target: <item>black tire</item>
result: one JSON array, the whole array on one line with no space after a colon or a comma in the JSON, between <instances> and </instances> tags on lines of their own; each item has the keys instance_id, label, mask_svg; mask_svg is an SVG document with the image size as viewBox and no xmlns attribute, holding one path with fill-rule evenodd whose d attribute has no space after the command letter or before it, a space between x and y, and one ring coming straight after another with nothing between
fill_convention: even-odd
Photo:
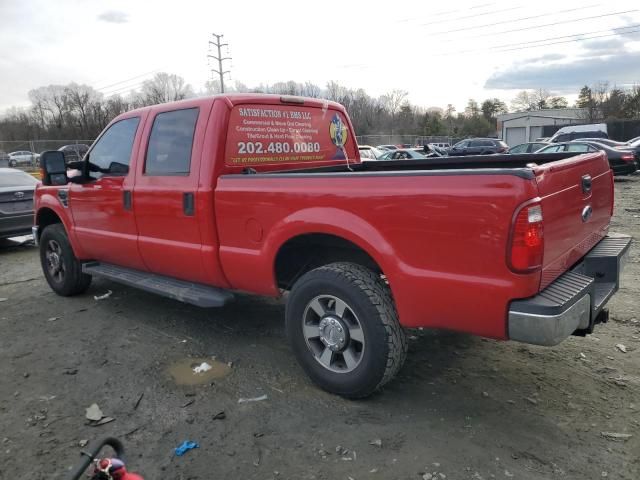
<instances>
[{"instance_id":1,"label":"black tire","mask_svg":"<svg viewBox=\"0 0 640 480\"><path fill-rule=\"evenodd\" d=\"M324 390L349 398L362 398L370 395L392 379L404 363L407 352L407 343L405 335L399 323L396 309L388 285L374 272L358 264L340 262L320 267L305 274L295 283L291 291L286 308L286 330L293 350L300 364L312 380ZM344 303L355 321L348 319L344 312L344 322L358 325L359 335L363 337L356 366L348 372L344 356L343 372L330 371L332 359L337 358L337 369L341 368L339 364L340 352L329 353L329 366L325 366L320 359L328 348L326 343L307 338L305 331L314 329L315 325L306 323L310 315L318 317L320 325L323 319L334 315L330 310L331 300L327 304L326 317L309 311L315 300L327 297ZM345 350L359 347L355 336L348 340ZM324 341L321 336L316 339Z\"/></svg>"},{"instance_id":2,"label":"black tire","mask_svg":"<svg viewBox=\"0 0 640 480\"><path fill-rule=\"evenodd\" d=\"M15 160L11 160L8 162L8 166L11 168L12 168L16 167L17 163Z\"/></svg>"},{"instance_id":3,"label":"black tire","mask_svg":"<svg viewBox=\"0 0 640 480\"><path fill-rule=\"evenodd\" d=\"M62 296L72 296L86 291L92 280L91 276L83 273L81 264L74 254L63 225L58 223L47 226L43 231L40 238L40 256L41 264L46 280L53 291Z\"/></svg>"}]
</instances>

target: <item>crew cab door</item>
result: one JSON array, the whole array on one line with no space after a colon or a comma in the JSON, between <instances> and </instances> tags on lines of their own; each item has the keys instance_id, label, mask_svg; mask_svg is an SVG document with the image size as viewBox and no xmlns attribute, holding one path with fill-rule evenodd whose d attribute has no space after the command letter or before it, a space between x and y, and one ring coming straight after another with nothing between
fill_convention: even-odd
<instances>
[{"instance_id":1,"label":"crew cab door","mask_svg":"<svg viewBox=\"0 0 640 480\"><path fill-rule=\"evenodd\" d=\"M71 211L76 238L85 254L85 258L140 269L144 268L137 247L137 229L131 202L131 194L134 183L134 170L129 168L131 159L135 157L141 140L135 135L142 127L145 114L122 119L110 125L94 143L85 158L84 174L87 178L83 184L71 183L68 192L61 191L61 202L65 205L64 192L68 195L67 204Z\"/></svg>"},{"instance_id":2,"label":"crew cab door","mask_svg":"<svg viewBox=\"0 0 640 480\"><path fill-rule=\"evenodd\" d=\"M174 105L163 105L156 107L150 112L143 136L145 140L141 151L134 191L134 211L139 232L138 247L145 264L150 272L196 282L204 282L205 276L203 264L200 222L206 223L197 207L201 156L207 121L212 104L194 103L190 107L188 102L179 108Z\"/></svg>"}]
</instances>

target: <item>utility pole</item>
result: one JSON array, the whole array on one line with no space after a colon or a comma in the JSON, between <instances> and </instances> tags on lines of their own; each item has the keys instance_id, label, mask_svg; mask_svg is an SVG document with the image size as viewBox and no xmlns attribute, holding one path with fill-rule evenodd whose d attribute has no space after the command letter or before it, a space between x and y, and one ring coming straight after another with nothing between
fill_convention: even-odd
<instances>
[{"instance_id":1,"label":"utility pole","mask_svg":"<svg viewBox=\"0 0 640 480\"><path fill-rule=\"evenodd\" d=\"M223 61L227 60L231 60L231 57L222 57L221 48L229 45L226 43L221 43L223 35L218 35L212 32L212 37L214 37L215 41L210 40L208 44L215 46L217 49L217 56L209 54L208 57L215 59L218 63L218 69L213 68L212 71L218 74L220 79L220 83L221 93L224 93L224 74L231 72L229 70L225 71L223 69Z\"/></svg>"}]
</instances>

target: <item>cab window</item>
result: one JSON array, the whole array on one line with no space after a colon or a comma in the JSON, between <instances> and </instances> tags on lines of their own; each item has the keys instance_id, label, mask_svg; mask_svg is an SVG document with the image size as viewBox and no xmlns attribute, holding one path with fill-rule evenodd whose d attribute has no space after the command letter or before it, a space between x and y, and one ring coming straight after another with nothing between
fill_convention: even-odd
<instances>
[{"instance_id":1,"label":"cab window","mask_svg":"<svg viewBox=\"0 0 640 480\"><path fill-rule=\"evenodd\" d=\"M145 165L145 175L188 175L190 171L190 166L194 134L199 111L197 107L160 113L155 117L149 140Z\"/></svg>"},{"instance_id":2,"label":"cab window","mask_svg":"<svg viewBox=\"0 0 640 480\"><path fill-rule=\"evenodd\" d=\"M133 117L127 119L121 120L111 125L108 129L97 141L94 145L89 154L88 161L88 175L92 178L97 179L105 175L126 175L128 172L133 144L139 123L139 117Z\"/></svg>"}]
</instances>

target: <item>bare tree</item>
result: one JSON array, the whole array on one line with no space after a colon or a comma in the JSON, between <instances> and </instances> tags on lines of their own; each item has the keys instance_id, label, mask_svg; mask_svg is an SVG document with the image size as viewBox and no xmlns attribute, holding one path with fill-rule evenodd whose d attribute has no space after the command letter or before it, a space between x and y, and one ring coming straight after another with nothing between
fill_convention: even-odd
<instances>
[{"instance_id":1,"label":"bare tree","mask_svg":"<svg viewBox=\"0 0 640 480\"><path fill-rule=\"evenodd\" d=\"M381 96L380 101L385 110L387 110L391 115L391 133L393 136L393 129L394 127L396 114L398 113L408 95L407 91L399 89L395 89L390 92Z\"/></svg>"},{"instance_id":2,"label":"bare tree","mask_svg":"<svg viewBox=\"0 0 640 480\"><path fill-rule=\"evenodd\" d=\"M141 98L145 105L150 105L180 100L194 96L192 87L188 84L186 84L184 79L177 75L164 72L160 72L153 77L153 79L145 81L142 86Z\"/></svg>"}]
</instances>

